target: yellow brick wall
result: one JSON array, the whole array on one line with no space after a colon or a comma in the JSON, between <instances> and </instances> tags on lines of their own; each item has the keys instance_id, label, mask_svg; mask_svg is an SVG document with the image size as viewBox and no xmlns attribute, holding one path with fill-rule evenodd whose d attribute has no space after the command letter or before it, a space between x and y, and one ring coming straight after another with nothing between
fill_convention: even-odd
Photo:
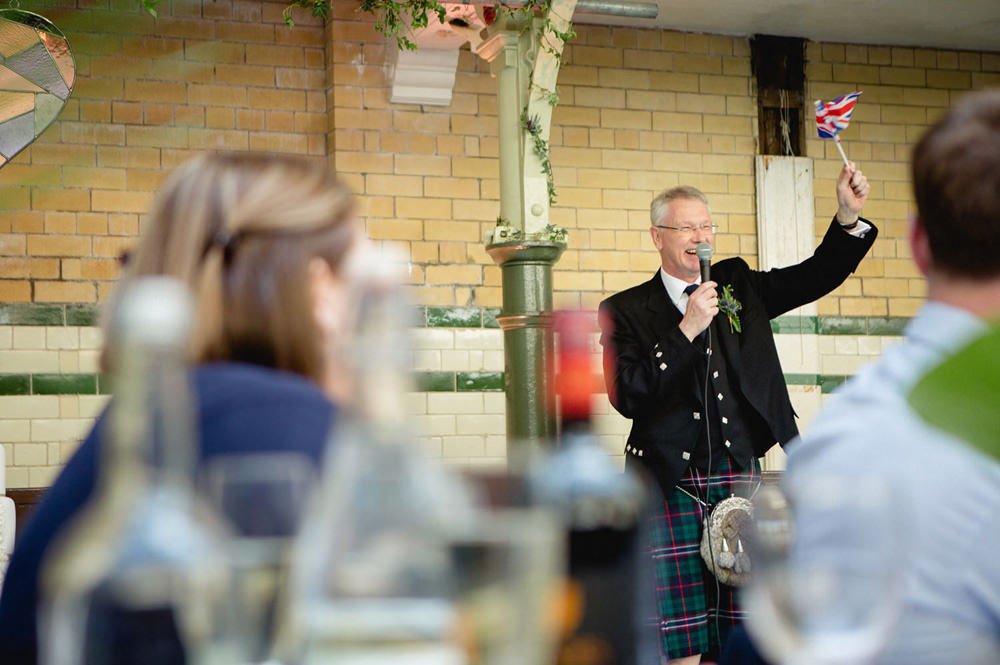
<instances>
[{"instance_id":1,"label":"yellow brick wall","mask_svg":"<svg viewBox=\"0 0 1000 665\"><path fill-rule=\"evenodd\" d=\"M386 81L387 44L353 2L336 0L327 25L298 10L294 30L283 25L282 2L176 0L164 4L156 23L127 0L75 0L56 0L42 11L67 33L79 63L77 88L57 122L33 145L0 170L0 303L94 303L106 297L118 273L117 255L136 238L154 192L170 169L198 151L220 148L306 153L333 165L358 195L359 210L373 239L403 246L413 261L412 279L422 305L498 307L501 303L499 270L485 252L482 239L499 212L496 84L482 61L463 49L450 107L393 105ZM552 134L552 159L559 196L551 221L570 228L569 248L554 269L555 304L592 307L605 295L645 280L659 264L647 233L649 200L663 188L687 182L706 191L721 229L716 242L720 256L742 255L755 265L756 233L753 161L757 132L755 87L745 38L577 25L578 36L566 49ZM806 98L830 99L859 87L866 90L843 140L848 153L868 175L874 188L866 212L883 228L879 241L856 275L818 306L820 315L909 317L924 293L906 249L906 222L911 210L906 159L919 133L967 90L1000 85L1000 54L835 44L808 44ZM0 397L0 438L16 468L11 486L45 485L105 399L99 395L12 395ZM502 395L416 394L413 408L426 426L424 443L446 457L467 462L502 460ZM0 326L0 373L96 372L93 328L79 330L79 349L64 347L62 331L12 327ZM495 330L488 345L471 332L441 346L440 356L418 370L502 370ZM834 211L833 185L840 159L832 143L809 138L806 155L815 158L817 237ZM876 352L859 341L820 337L821 373L846 374ZM609 449L619 440L623 422L604 406Z\"/></svg>"},{"instance_id":2,"label":"yellow brick wall","mask_svg":"<svg viewBox=\"0 0 1000 665\"><path fill-rule=\"evenodd\" d=\"M560 102L553 115L552 160L558 196L551 220L570 229L569 248L554 269L555 305L594 307L603 296L645 280L659 264L648 236L648 202L660 189L690 183L707 192L720 231L716 244L720 257L739 254L756 264L756 224L753 164L757 132L755 88L746 38L576 25L577 37L567 46L558 85ZM387 54L368 20L345 9L338 13L333 50L336 165L360 195L372 237L403 245L413 258L420 302L431 305L501 305L499 272L483 249L482 236L499 214L495 84L483 62L463 50L450 107L392 105L382 70ZM905 226L911 207L907 168L908 150L928 124L967 90L1000 85L1000 54L812 43L807 48L807 98L831 99L859 87L866 91L843 138L850 155L874 186L866 212L881 227L881 238L856 275L818 306L820 315L869 316L911 316L921 300L924 286L909 261ZM806 110L807 156L814 157L817 242L836 208L833 186L841 164L834 144L814 138L811 104Z\"/></svg>"},{"instance_id":3,"label":"yellow brick wall","mask_svg":"<svg viewBox=\"0 0 1000 665\"><path fill-rule=\"evenodd\" d=\"M138 11L53 7L45 11L68 35L79 63L76 90L57 122L33 145L0 171L0 300L7 302L94 302L104 298L117 274L116 257L138 231L153 194L169 169L198 150L220 148L298 152L328 159L357 193L372 237L402 245L414 259L413 277L422 304L500 306L500 273L484 251L482 239L498 213L496 86L483 61L462 50L451 106L390 105L386 79L387 43L351 2L337 2L325 28L305 12L296 12L297 26L290 31L281 20L282 3L176 1L155 21ZM551 220L570 229L570 247L554 270L555 304L593 306L604 295L641 281L657 266L648 236L648 201L660 189L685 182L708 193L719 229L719 255L744 254L753 264L756 246L753 158L756 140L756 101L745 38L577 25L578 36L566 48L552 133L552 159L559 198ZM807 97L828 99L857 87L866 90L844 137L849 154L869 176L874 188L866 212L882 226L883 236L857 276L820 304L820 314L908 316L919 303L923 288L908 259L904 234L911 203L905 159L920 131L966 90L1000 85L1000 54L811 43L807 53ZM817 234L834 208L832 189L840 161L832 143L810 138L806 154L816 159Z\"/></svg>"},{"instance_id":4,"label":"yellow brick wall","mask_svg":"<svg viewBox=\"0 0 1000 665\"><path fill-rule=\"evenodd\" d=\"M551 220L570 229L569 248L554 269L555 305L593 307L606 294L643 280L658 265L647 238L649 200L661 189L683 182L699 186L712 197L712 206L724 234L718 239L721 254L755 253L753 174L755 115L747 42L743 39L648 30L616 29L579 25L576 39L567 47L558 86L560 102L553 115L552 158L559 198ZM496 85L485 64L466 50L461 52L453 97L449 107L388 104L389 90L383 72L387 52L376 37L371 22L346 10L338 12L333 31L335 144L337 169L359 194L372 238L401 244L415 260L414 279L422 305L501 305L499 270L485 252L482 239L498 215Z\"/></svg>"},{"instance_id":5,"label":"yellow brick wall","mask_svg":"<svg viewBox=\"0 0 1000 665\"><path fill-rule=\"evenodd\" d=\"M856 275L832 295L818 302L818 314L856 316L912 316L923 300L925 286L911 259L907 239L908 219L915 213L907 163L913 146L927 127L969 90L1000 86L1000 54L913 48L814 43L808 45L806 72L807 98L828 100L856 89L865 90L853 114L851 126L842 135L845 152L866 174L873 187L865 213L881 226L881 234L869 257L862 263ZM834 183L842 163L834 142L813 138L807 141L807 155L815 159L815 186L818 227L824 222L820 210L835 210Z\"/></svg>"},{"instance_id":6,"label":"yellow brick wall","mask_svg":"<svg viewBox=\"0 0 1000 665\"><path fill-rule=\"evenodd\" d=\"M281 19L282 3L176 0L162 6L156 21L127 2L106 3L80 2L80 6L53 6L40 10L66 34L76 57L77 79L73 94L56 122L32 145L0 170L0 302L91 303L104 298L117 274L117 256L136 236L153 194L171 168L198 151L220 148L301 153L325 158L328 120L325 89L326 33L318 19L296 10L297 27L290 31Z\"/></svg>"}]
</instances>

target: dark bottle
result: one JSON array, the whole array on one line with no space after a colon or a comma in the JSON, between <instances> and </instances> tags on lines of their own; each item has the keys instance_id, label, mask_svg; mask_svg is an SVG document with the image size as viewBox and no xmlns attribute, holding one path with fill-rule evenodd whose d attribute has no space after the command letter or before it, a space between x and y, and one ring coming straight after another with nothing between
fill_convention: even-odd
<instances>
[{"instance_id":1,"label":"dark bottle","mask_svg":"<svg viewBox=\"0 0 1000 665\"><path fill-rule=\"evenodd\" d=\"M555 508L567 532L568 580L563 598L563 633L555 661L560 665L633 665L657 662L654 627L651 623L653 590L643 521L646 493L643 484L609 455L592 430L591 402L595 380L592 358L593 317L583 312L560 312L556 317L557 376L555 382L561 431L558 449L535 478L539 499Z\"/></svg>"}]
</instances>

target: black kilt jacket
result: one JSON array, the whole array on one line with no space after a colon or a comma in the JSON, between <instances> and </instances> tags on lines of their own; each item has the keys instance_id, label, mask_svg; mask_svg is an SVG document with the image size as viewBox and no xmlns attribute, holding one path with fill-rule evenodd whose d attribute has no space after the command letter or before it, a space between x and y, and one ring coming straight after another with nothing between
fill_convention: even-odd
<instances>
[{"instance_id":1,"label":"black kilt jacket","mask_svg":"<svg viewBox=\"0 0 1000 665\"><path fill-rule=\"evenodd\" d=\"M683 335L678 326L683 316L669 299L658 270L649 281L611 296L599 308L605 382L610 400L618 412L632 420L625 465L636 465L655 480L664 492L671 491L690 463L683 452L693 450L703 431L701 421L692 417L693 412L703 410L700 387L705 369L705 353ZM847 279L871 247L878 233L874 224L862 239L841 230L835 218L813 255L797 265L762 272L753 270L740 258L727 259L711 266L711 279L719 284L720 296L723 286L731 285L734 297L741 303L740 317L742 332L731 332L726 315L721 311L712 324L713 352L723 354L730 385L736 384L754 413L749 413L749 441L742 442L742 456L763 456L776 442L784 445L798 433L769 320L828 294Z\"/></svg>"}]
</instances>

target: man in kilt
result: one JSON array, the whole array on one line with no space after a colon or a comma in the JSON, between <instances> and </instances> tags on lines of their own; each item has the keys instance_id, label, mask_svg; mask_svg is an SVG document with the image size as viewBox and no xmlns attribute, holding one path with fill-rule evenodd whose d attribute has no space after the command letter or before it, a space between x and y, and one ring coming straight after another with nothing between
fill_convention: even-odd
<instances>
[{"instance_id":1,"label":"man in kilt","mask_svg":"<svg viewBox=\"0 0 1000 665\"><path fill-rule=\"evenodd\" d=\"M870 189L866 177L852 166L843 168L835 185L839 208L815 254L797 265L762 272L753 270L740 258L727 259L711 266L711 280L701 283L697 245L714 242L716 230L705 195L694 187L680 186L664 191L652 200L650 236L661 257L661 267L648 281L607 298L600 306L605 379L611 404L633 423L626 447L626 466L640 469L654 479L664 498L650 525L661 655L672 663L693 664L724 640L729 629L741 619L734 589L716 581L702 561L699 548L704 519L714 504L732 494L747 495L759 478L758 460L775 442L784 444L798 433L771 330L770 319L824 296L841 284L855 269L875 240L877 228L859 216Z\"/></svg>"}]
</instances>

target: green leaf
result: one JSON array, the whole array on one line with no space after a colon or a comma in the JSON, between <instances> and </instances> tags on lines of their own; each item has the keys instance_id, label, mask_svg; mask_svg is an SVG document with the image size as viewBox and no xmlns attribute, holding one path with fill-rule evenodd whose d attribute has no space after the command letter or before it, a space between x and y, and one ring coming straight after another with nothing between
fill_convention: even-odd
<instances>
[{"instance_id":1,"label":"green leaf","mask_svg":"<svg viewBox=\"0 0 1000 665\"><path fill-rule=\"evenodd\" d=\"M994 327L989 333L977 339L924 375L910 392L908 399L911 406L921 418L931 425L963 440L995 458L1000 459L1000 328Z\"/></svg>"},{"instance_id":2,"label":"green leaf","mask_svg":"<svg viewBox=\"0 0 1000 665\"><path fill-rule=\"evenodd\" d=\"M138 3L142 9L154 18L158 18L158 13L156 8L161 0L138 0Z\"/></svg>"}]
</instances>

